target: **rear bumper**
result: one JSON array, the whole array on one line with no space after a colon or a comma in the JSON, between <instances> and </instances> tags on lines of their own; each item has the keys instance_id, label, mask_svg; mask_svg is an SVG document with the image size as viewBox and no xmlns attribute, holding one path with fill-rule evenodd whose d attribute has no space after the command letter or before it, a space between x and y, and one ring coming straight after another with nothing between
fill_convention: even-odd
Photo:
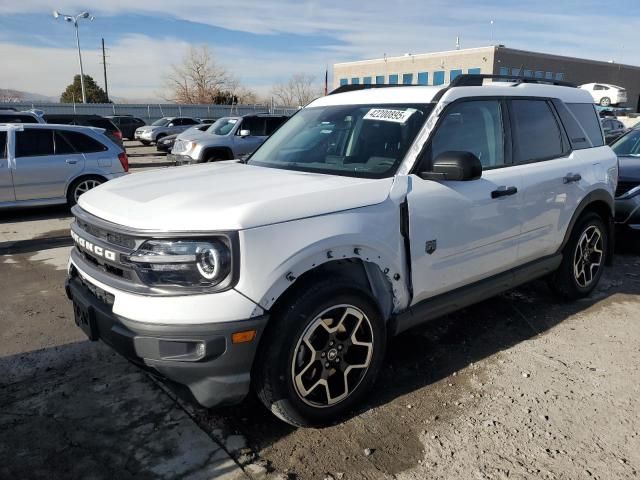
<instances>
[{"instance_id":1,"label":"rear bumper","mask_svg":"<svg viewBox=\"0 0 640 480\"><path fill-rule=\"evenodd\" d=\"M75 321L93 341L101 340L137 366L168 381L170 385L185 386L196 401L207 408L238 403L245 397L250 387L250 374L258 343L268 319L267 315L246 320L193 325L166 325L137 322L114 314L107 298L99 298L78 275L67 278L65 288L67 295L74 303L74 308L86 313L85 317L78 315ZM252 329L257 331L255 339L251 342L235 344L231 343L231 334Z\"/></svg>"}]
</instances>

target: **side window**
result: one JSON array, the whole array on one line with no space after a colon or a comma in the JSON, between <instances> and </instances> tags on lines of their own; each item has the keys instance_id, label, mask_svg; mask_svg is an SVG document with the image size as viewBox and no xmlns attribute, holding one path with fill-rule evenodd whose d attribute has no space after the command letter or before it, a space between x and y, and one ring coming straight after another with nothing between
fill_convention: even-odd
<instances>
[{"instance_id":1,"label":"side window","mask_svg":"<svg viewBox=\"0 0 640 480\"><path fill-rule=\"evenodd\" d=\"M56 133L65 139L71 146L75 152L82 153L92 153L106 151L107 147L98 141L81 132L69 131L57 131ZM56 152L58 143L56 138Z\"/></svg>"},{"instance_id":2,"label":"side window","mask_svg":"<svg viewBox=\"0 0 640 480\"><path fill-rule=\"evenodd\" d=\"M240 130L249 130L251 136L265 136L265 117L249 117L242 120L242 124L240 128L237 133L239 134Z\"/></svg>"},{"instance_id":3,"label":"side window","mask_svg":"<svg viewBox=\"0 0 640 480\"><path fill-rule=\"evenodd\" d=\"M0 131L0 159L6 159L7 157L7 132L5 131Z\"/></svg>"},{"instance_id":4,"label":"side window","mask_svg":"<svg viewBox=\"0 0 640 480\"><path fill-rule=\"evenodd\" d=\"M524 163L532 161L549 159L562 156L564 153L561 130L548 102L544 100L511 100L511 107L513 130L514 159L516 163Z\"/></svg>"},{"instance_id":5,"label":"side window","mask_svg":"<svg viewBox=\"0 0 640 480\"><path fill-rule=\"evenodd\" d=\"M286 117L267 117L266 120L267 125L266 126L266 135L269 136L277 129L286 121Z\"/></svg>"},{"instance_id":6,"label":"side window","mask_svg":"<svg viewBox=\"0 0 640 480\"><path fill-rule=\"evenodd\" d=\"M601 129L598 115L593 104L589 103L570 103L565 106L571 111L588 136L594 147L599 147L604 145L604 141Z\"/></svg>"},{"instance_id":7,"label":"side window","mask_svg":"<svg viewBox=\"0 0 640 480\"><path fill-rule=\"evenodd\" d=\"M54 130L55 155L70 154L74 154L77 152L72 145L62 136L62 132L58 130Z\"/></svg>"},{"instance_id":8,"label":"side window","mask_svg":"<svg viewBox=\"0 0 640 480\"><path fill-rule=\"evenodd\" d=\"M500 167L505 165L504 150L504 134L501 104L498 100L477 100L461 102L452 106L446 113L431 141L431 160L435 159L440 154L447 151L466 151L475 154L480 160L484 168Z\"/></svg>"},{"instance_id":9,"label":"side window","mask_svg":"<svg viewBox=\"0 0 640 480\"><path fill-rule=\"evenodd\" d=\"M182 121L182 125L193 125L198 124L198 122L192 119L188 118L183 118Z\"/></svg>"},{"instance_id":10,"label":"side window","mask_svg":"<svg viewBox=\"0 0 640 480\"><path fill-rule=\"evenodd\" d=\"M26 129L25 131L16 131L16 136L15 157L27 157L53 155L54 153L53 131L48 129Z\"/></svg>"}]
</instances>

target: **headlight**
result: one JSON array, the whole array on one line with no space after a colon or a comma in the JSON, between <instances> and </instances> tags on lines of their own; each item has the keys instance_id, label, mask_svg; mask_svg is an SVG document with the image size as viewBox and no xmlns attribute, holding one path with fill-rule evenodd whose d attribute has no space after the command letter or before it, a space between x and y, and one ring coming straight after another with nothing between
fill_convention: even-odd
<instances>
[{"instance_id":1,"label":"headlight","mask_svg":"<svg viewBox=\"0 0 640 480\"><path fill-rule=\"evenodd\" d=\"M134 253L129 256L129 260L134 267L143 283L153 287L207 290L222 288L229 283L232 271L231 246L228 239L224 237L210 239L160 240L149 240L143 243Z\"/></svg>"}]
</instances>

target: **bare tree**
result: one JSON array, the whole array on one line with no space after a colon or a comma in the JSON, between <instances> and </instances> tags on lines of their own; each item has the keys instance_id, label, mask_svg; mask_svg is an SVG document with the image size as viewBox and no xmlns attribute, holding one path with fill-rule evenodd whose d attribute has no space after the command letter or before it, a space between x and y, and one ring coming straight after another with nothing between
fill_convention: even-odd
<instances>
[{"instance_id":1,"label":"bare tree","mask_svg":"<svg viewBox=\"0 0 640 480\"><path fill-rule=\"evenodd\" d=\"M225 68L217 63L208 47L204 44L201 48L192 47L180 65L172 65L171 72L166 79L167 88L169 95L165 98L177 103L190 104L221 103L228 103L230 86L232 82L231 76Z\"/></svg>"},{"instance_id":2,"label":"bare tree","mask_svg":"<svg viewBox=\"0 0 640 480\"><path fill-rule=\"evenodd\" d=\"M275 85L271 92L277 103L283 106L288 106L292 107L303 106L322 95L322 90L319 84L316 83L316 77L310 74L298 73L291 76L288 82Z\"/></svg>"}]
</instances>

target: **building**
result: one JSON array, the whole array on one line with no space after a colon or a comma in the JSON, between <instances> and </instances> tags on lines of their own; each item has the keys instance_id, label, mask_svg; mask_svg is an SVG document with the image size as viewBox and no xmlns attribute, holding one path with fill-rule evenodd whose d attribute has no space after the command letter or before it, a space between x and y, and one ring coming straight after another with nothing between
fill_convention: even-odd
<instances>
[{"instance_id":1,"label":"building","mask_svg":"<svg viewBox=\"0 0 640 480\"><path fill-rule=\"evenodd\" d=\"M592 82L613 84L626 88L628 96L627 106L637 111L640 107L640 67L613 63L512 49L501 45L422 54L407 54L400 56L341 63L335 64L333 73L334 87L349 84L396 84L445 85L460 74L483 74L510 75L534 78L561 80L579 85Z\"/></svg>"}]
</instances>

